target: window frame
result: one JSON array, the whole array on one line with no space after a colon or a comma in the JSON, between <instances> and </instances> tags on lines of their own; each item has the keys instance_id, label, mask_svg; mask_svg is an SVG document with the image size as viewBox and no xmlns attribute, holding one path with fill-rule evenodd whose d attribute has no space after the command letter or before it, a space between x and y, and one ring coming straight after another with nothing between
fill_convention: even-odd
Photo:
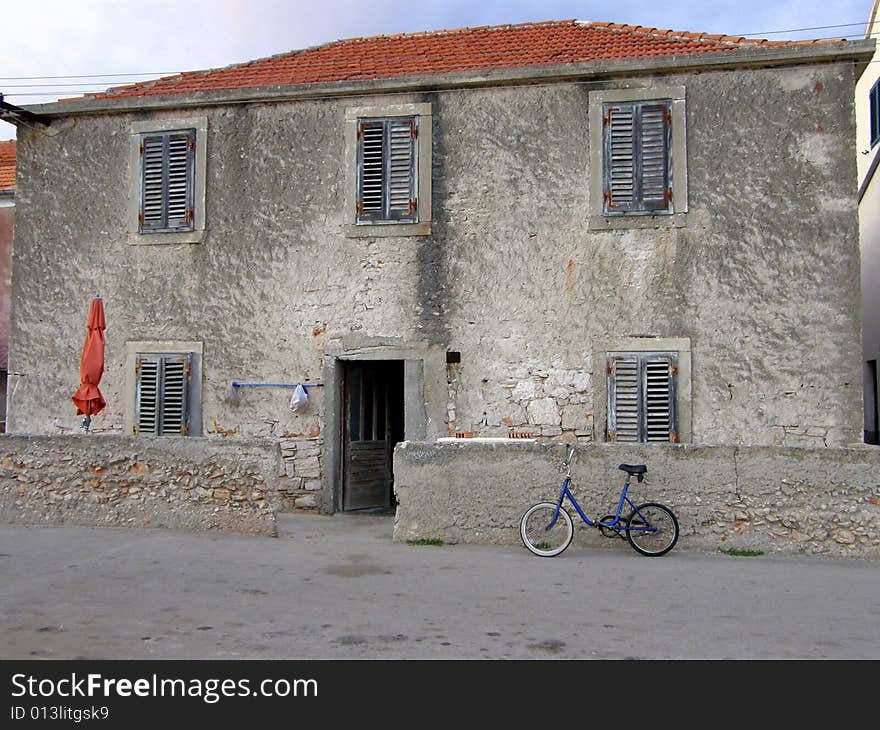
<instances>
[{"instance_id":1,"label":"window frame","mask_svg":"<svg viewBox=\"0 0 880 730\"><path fill-rule=\"evenodd\" d=\"M593 230L684 227L687 223L688 197L686 127L686 95L684 86L658 86L649 88L611 89L589 92L589 143L590 147L588 176L589 182L589 200L588 227ZM616 212L606 212L605 201L605 157L606 153L604 111L607 105L651 104L666 103L670 104L669 135L669 153L668 176L672 199L665 210L635 210Z\"/></svg>"},{"instance_id":2,"label":"window frame","mask_svg":"<svg viewBox=\"0 0 880 730\"><path fill-rule=\"evenodd\" d=\"M678 352L611 352L606 355L607 362L606 371L608 383L608 401L606 431L606 440L610 442L625 443L678 443L679 433L676 404L676 397L678 377ZM620 438L621 431L625 431L618 419L619 412L615 405L616 398L620 388L620 377L615 368L615 363L629 361L635 366L635 397L636 421L634 425L635 439ZM651 375L649 371L652 365L663 365L665 372L662 377L668 382L664 385L668 395L666 400L669 414L664 432L668 436L663 439L651 439L650 389Z\"/></svg>"},{"instance_id":3,"label":"window frame","mask_svg":"<svg viewBox=\"0 0 880 730\"><path fill-rule=\"evenodd\" d=\"M609 385L608 370L612 355L621 353L642 354L658 353L677 355L678 372L675 387L675 408L678 436L677 443L690 443L692 439L692 396L691 392L692 354L691 340L687 337L630 336L596 338L593 342L591 355L594 426L593 441L604 442L608 441L608 427ZM652 444L663 444L667 442L648 442Z\"/></svg>"},{"instance_id":4,"label":"window frame","mask_svg":"<svg viewBox=\"0 0 880 730\"><path fill-rule=\"evenodd\" d=\"M432 108L430 103L413 103L356 107L346 108L345 117L346 198L344 230L347 237L427 236L431 234L432 202L431 186ZM391 120L404 117L416 117L418 131L414 144L414 175L413 186L417 196L415 220L363 220L358 213L358 203L360 186L358 129L360 122L367 121Z\"/></svg>"},{"instance_id":5,"label":"window frame","mask_svg":"<svg viewBox=\"0 0 880 730\"><path fill-rule=\"evenodd\" d=\"M880 141L880 78L873 85L869 91L869 99L868 103L869 113L869 126L870 148L873 149Z\"/></svg>"},{"instance_id":6,"label":"window frame","mask_svg":"<svg viewBox=\"0 0 880 730\"><path fill-rule=\"evenodd\" d=\"M203 343L199 341L126 341L126 375L124 425L124 433L129 435L168 438L201 436L203 431L201 408L201 381L203 354ZM179 358L188 355L190 370L187 387L186 413L187 433L179 435L173 434L162 436L146 433L138 434L138 394L140 379L138 371L138 362L143 356Z\"/></svg>"},{"instance_id":7,"label":"window frame","mask_svg":"<svg viewBox=\"0 0 880 730\"><path fill-rule=\"evenodd\" d=\"M135 370L136 374L135 413L133 431L134 435L150 435L159 437L182 436L189 436L189 394L192 371L192 353L137 353ZM145 398L143 394L145 389L144 365L149 362L155 363L155 401L151 404L154 414L154 425L152 430L144 431L141 423ZM169 405L170 399L167 395L172 377L169 373L171 363L183 371L183 378L179 388L181 392L180 402L177 406ZM164 423L168 410L179 411L179 430L175 432L165 432Z\"/></svg>"},{"instance_id":8,"label":"window frame","mask_svg":"<svg viewBox=\"0 0 880 730\"><path fill-rule=\"evenodd\" d=\"M195 129L190 129L145 133L141 135L140 156L141 160L140 171L141 184L139 214L139 233L143 234L174 233L193 230L194 220L194 178L196 135ZM172 145L185 140L185 202L185 213L182 221L176 225L170 211L172 195L171 191ZM158 187L160 212L155 226L150 225L146 219L146 211L148 203L147 165L148 145L158 143L161 148L158 169L152 168L151 173L159 173ZM154 189L150 194L156 194Z\"/></svg>"},{"instance_id":9,"label":"window frame","mask_svg":"<svg viewBox=\"0 0 880 730\"><path fill-rule=\"evenodd\" d=\"M129 244L138 245L189 243L203 243L206 231L205 200L206 196L207 116L184 118L163 118L131 123L130 130L129 201L128 220ZM189 131L194 135L194 149L190 195L192 208L192 222L187 229L178 228L142 229L141 216L143 193L143 171L141 147L147 137Z\"/></svg>"}]
</instances>

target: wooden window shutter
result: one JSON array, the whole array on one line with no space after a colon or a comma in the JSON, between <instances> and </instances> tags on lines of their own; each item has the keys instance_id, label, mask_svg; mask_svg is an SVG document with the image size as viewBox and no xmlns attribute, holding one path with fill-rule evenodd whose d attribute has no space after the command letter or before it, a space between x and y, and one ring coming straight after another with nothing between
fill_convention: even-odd
<instances>
[{"instance_id":1,"label":"wooden window shutter","mask_svg":"<svg viewBox=\"0 0 880 730\"><path fill-rule=\"evenodd\" d=\"M176 355L139 355L136 362L137 382L135 424L135 432L160 436L188 434L188 418L189 388L192 369L192 357L190 353Z\"/></svg>"},{"instance_id":2,"label":"wooden window shutter","mask_svg":"<svg viewBox=\"0 0 880 730\"><path fill-rule=\"evenodd\" d=\"M671 101L653 101L603 105L603 213L608 214L672 211L671 166Z\"/></svg>"},{"instance_id":3,"label":"wooden window shutter","mask_svg":"<svg viewBox=\"0 0 880 730\"><path fill-rule=\"evenodd\" d=\"M417 180L417 149L418 117L397 117L385 119L362 119L358 121L357 186L357 222L378 221L413 222L418 221Z\"/></svg>"},{"instance_id":4,"label":"wooden window shutter","mask_svg":"<svg viewBox=\"0 0 880 730\"><path fill-rule=\"evenodd\" d=\"M643 355L642 363L643 441L652 442L678 442L675 407L676 397L677 356L673 354Z\"/></svg>"},{"instance_id":5,"label":"wooden window shutter","mask_svg":"<svg viewBox=\"0 0 880 730\"><path fill-rule=\"evenodd\" d=\"M143 135L141 143L141 200L139 220L141 232L164 232L193 230L194 224L193 201L196 133L194 129Z\"/></svg>"},{"instance_id":6,"label":"wooden window shutter","mask_svg":"<svg viewBox=\"0 0 880 730\"><path fill-rule=\"evenodd\" d=\"M608 440L622 442L638 442L640 438L639 358L635 355L618 355L612 357L609 362L608 397Z\"/></svg>"},{"instance_id":7,"label":"wooden window shutter","mask_svg":"<svg viewBox=\"0 0 880 730\"><path fill-rule=\"evenodd\" d=\"M678 442L676 403L677 389L678 359L676 353L612 353L608 360L608 440L620 442Z\"/></svg>"}]
</instances>

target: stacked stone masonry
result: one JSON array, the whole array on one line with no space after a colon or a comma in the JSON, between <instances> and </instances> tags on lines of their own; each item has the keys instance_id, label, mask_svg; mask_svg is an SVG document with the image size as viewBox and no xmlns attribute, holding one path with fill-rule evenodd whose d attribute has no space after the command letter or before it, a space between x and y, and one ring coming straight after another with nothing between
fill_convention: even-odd
<instances>
[{"instance_id":1,"label":"stacked stone masonry","mask_svg":"<svg viewBox=\"0 0 880 730\"><path fill-rule=\"evenodd\" d=\"M234 442L199 439L152 439L106 436L3 436L0 440L0 519L5 522L31 524L74 524L105 527L158 527L228 531L276 535L275 510L278 503L276 446L251 440Z\"/></svg>"}]
</instances>

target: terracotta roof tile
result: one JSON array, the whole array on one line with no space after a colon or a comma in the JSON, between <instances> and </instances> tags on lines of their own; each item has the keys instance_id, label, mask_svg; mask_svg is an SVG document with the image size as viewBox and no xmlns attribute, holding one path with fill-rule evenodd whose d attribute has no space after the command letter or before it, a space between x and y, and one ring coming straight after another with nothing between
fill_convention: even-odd
<instances>
[{"instance_id":1,"label":"terracotta roof tile","mask_svg":"<svg viewBox=\"0 0 880 730\"><path fill-rule=\"evenodd\" d=\"M16 188L15 187L16 143L13 139L12 141L0 141L0 191L4 191Z\"/></svg>"},{"instance_id":2,"label":"terracotta roof tile","mask_svg":"<svg viewBox=\"0 0 880 730\"><path fill-rule=\"evenodd\" d=\"M793 46L836 41L773 41L667 30L611 23L565 20L511 25L487 26L348 39L218 69L188 72L86 95L86 98L111 98L176 94L249 88L253 87L391 78L396 77L626 59L654 58L735 51L758 46Z\"/></svg>"}]
</instances>

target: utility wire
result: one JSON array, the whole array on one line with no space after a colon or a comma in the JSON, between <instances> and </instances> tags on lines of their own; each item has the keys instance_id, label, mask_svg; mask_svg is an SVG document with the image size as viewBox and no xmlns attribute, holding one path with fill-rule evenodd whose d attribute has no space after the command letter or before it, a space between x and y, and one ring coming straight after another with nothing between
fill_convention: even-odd
<instances>
[{"instance_id":1,"label":"utility wire","mask_svg":"<svg viewBox=\"0 0 880 730\"><path fill-rule=\"evenodd\" d=\"M130 79L136 76L168 76L179 75L182 71L164 71L160 72L141 72L67 75L25 76L0 77L0 82L11 81L24 81L31 80L36 81L54 79L75 79L121 77ZM738 37L763 36L851 27L863 27L867 24L865 20L853 23L817 26L780 30L744 33L724 34L729 37ZM811 38L808 40L830 40L840 36L835 35L816 38ZM862 37L861 33L847 34L847 37ZM138 80L134 79L129 83L137 83L152 80L148 79ZM83 85L89 85L85 81ZM93 82L97 85L101 82ZM680 31L683 33L691 31ZM61 86L67 84L57 84Z\"/></svg>"},{"instance_id":2,"label":"utility wire","mask_svg":"<svg viewBox=\"0 0 880 730\"><path fill-rule=\"evenodd\" d=\"M64 95L73 95L103 93L108 89L106 82L97 81L91 82L82 81L77 83L27 84L4 84L3 88L17 88L28 89L45 88L45 91L24 91L5 94L6 98L15 97L50 97ZM11 81L24 81L28 80L39 81L52 79L123 78L122 82L113 82L113 86L124 86L148 82L156 79L137 79L132 76L169 76L180 75L181 71L165 71L161 72L141 72L129 74L118 73L46 76L0 77L0 82ZM867 23L863 22L809 27L792 29L733 34L725 34L731 37L767 36L779 34L852 27L856 26L861 27ZM838 35L812 37L808 40L831 40L842 38ZM843 36L842 40L863 39L864 35L860 33L849 36ZM880 63L880 61L871 61L868 63ZM52 90L58 89L57 94ZM101 87L96 89L87 87Z\"/></svg>"}]
</instances>

